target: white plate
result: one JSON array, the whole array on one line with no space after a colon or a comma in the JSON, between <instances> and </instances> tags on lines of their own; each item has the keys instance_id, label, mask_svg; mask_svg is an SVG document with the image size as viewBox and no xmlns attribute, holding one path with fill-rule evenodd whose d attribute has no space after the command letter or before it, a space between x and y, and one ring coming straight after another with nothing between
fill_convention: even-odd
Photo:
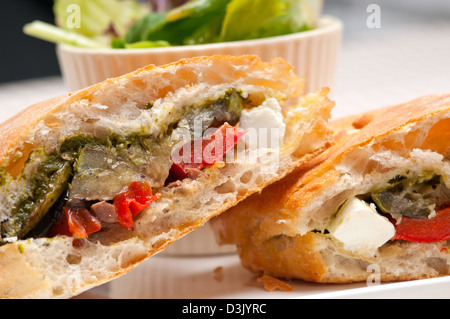
<instances>
[{"instance_id":1,"label":"white plate","mask_svg":"<svg viewBox=\"0 0 450 319\"><path fill-rule=\"evenodd\" d=\"M313 296L314 298L327 299L450 299L450 277L444 277L442 278L438 278L396 283L383 284L378 286L353 289L326 293Z\"/></svg>"},{"instance_id":2,"label":"white plate","mask_svg":"<svg viewBox=\"0 0 450 319\"><path fill-rule=\"evenodd\" d=\"M364 283L359 283L344 285L307 283L299 280L287 281L294 289L290 292L277 291L273 292L266 291L261 283L257 283L257 277L243 268L237 255L232 255L209 257L173 257L158 255L148 260L131 272L117 279L106 285L90 291L86 298L90 298L94 294L113 299L279 299L344 299L348 298L355 299L404 299L425 299L429 298L438 299L445 299L450 298L450 277L395 283L388 283L369 287Z\"/></svg>"}]
</instances>

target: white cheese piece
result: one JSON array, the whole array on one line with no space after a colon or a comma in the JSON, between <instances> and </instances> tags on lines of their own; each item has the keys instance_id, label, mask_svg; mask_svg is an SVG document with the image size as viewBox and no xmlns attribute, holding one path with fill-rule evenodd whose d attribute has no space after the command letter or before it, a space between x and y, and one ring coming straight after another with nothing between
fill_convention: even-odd
<instances>
[{"instance_id":1,"label":"white cheese piece","mask_svg":"<svg viewBox=\"0 0 450 319\"><path fill-rule=\"evenodd\" d=\"M357 254L366 255L374 255L377 249L390 240L395 234L395 227L388 219L377 213L375 205L370 205L363 201L356 198L354 198L347 201L337 214L335 218L328 228L329 232L338 240L343 243L345 249Z\"/></svg>"},{"instance_id":2,"label":"white cheese piece","mask_svg":"<svg viewBox=\"0 0 450 319\"><path fill-rule=\"evenodd\" d=\"M283 121L283 117L280 106L277 100L272 98L266 100L263 104L258 107L248 111L246 110L242 111L240 119L240 127L248 131L243 140L249 148L260 148L262 147L276 149L283 144L286 129L286 125Z\"/></svg>"}]
</instances>

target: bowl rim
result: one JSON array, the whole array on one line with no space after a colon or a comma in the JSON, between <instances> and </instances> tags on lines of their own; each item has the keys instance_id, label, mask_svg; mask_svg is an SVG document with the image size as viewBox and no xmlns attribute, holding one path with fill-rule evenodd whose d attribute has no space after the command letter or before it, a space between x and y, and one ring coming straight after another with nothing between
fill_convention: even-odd
<instances>
[{"instance_id":1,"label":"bowl rim","mask_svg":"<svg viewBox=\"0 0 450 319\"><path fill-rule=\"evenodd\" d=\"M259 39L246 40L216 43L178 46L153 48L131 49L119 49L107 48L97 49L83 48L65 44L57 44L58 50L79 54L118 55L139 55L153 53L173 53L187 51L196 51L200 52L204 50L219 49L225 47L245 47L257 45L272 45L278 42L283 42L313 37L343 29L343 24L341 20L335 17L327 15L322 15L318 20L318 25L315 29L284 35Z\"/></svg>"}]
</instances>

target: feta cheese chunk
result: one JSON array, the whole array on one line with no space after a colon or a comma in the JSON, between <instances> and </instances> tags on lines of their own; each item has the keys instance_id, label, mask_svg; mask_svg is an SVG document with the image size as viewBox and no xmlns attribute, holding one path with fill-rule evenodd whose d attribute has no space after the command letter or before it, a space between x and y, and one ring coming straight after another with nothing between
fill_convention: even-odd
<instances>
[{"instance_id":1,"label":"feta cheese chunk","mask_svg":"<svg viewBox=\"0 0 450 319\"><path fill-rule=\"evenodd\" d=\"M375 205L370 205L363 201L356 198L348 200L340 210L337 215L328 228L329 232L338 240L343 243L345 249L357 254L366 255L374 255L377 249L394 237L395 233L395 227L388 219L377 213Z\"/></svg>"},{"instance_id":2,"label":"feta cheese chunk","mask_svg":"<svg viewBox=\"0 0 450 319\"><path fill-rule=\"evenodd\" d=\"M272 98L266 100L263 104L258 107L248 111L246 110L242 111L240 119L240 127L248 131L246 135L243 139L247 146L254 148L259 148L263 147L276 149L283 144L286 129L286 125L283 121L283 117L280 106L277 100Z\"/></svg>"}]
</instances>

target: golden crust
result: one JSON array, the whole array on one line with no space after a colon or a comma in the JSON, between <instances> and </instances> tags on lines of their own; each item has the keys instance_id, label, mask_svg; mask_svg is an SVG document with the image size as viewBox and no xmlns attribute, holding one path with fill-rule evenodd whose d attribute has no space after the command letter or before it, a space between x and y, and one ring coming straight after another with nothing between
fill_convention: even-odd
<instances>
[{"instance_id":1,"label":"golden crust","mask_svg":"<svg viewBox=\"0 0 450 319\"><path fill-rule=\"evenodd\" d=\"M352 150L388 136L394 132L400 132L408 129L408 125L420 122L433 117L450 112L450 94L443 95L433 95L420 98L407 103L371 111L367 113L338 120L334 124L335 127L347 127L348 132L356 121L362 117L373 119L356 134L342 138L342 141L319 156L318 161L324 161L321 165L312 172L308 173L304 180L305 184L315 176L320 175L323 171L333 169L333 167L344 155ZM443 136L436 145L440 146L443 142L448 141L449 133L445 130L439 130L439 135ZM395 147L410 148L411 146L406 143L401 145L389 145Z\"/></svg>"}]
</instances>

